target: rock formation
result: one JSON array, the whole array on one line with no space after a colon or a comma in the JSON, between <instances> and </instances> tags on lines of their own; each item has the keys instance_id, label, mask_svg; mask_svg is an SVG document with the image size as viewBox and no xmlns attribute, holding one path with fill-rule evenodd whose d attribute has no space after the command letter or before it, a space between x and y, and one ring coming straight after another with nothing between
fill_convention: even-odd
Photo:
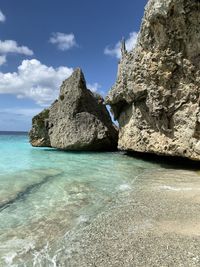
<instances>
[{"instance_id":1,"label":"rock formation","mask_svg":"<svg viewBox=\"0 0 200 267\"><path fill-rule=\"evenodd\" d=\"M124 46L122 48L122 58L119 64L118 77L116 82L106 99L106 103L111 105L115 117L119 122L120 129L119 138L119 148L125 150L186 157L191 159L200 160L200 110L199 106L200 98L200 0L149 0L146 8L145 13L135 49L130 52L126 52Z\"/></svg>"},{"instance_id":2,"label":"rock formation","mask_svg":"<svg viewBox=\"0 0 200 267\"><path fill-rule=\"evenodd\" d=\"M103 102L104 102L103 98L99 95L94 93L87 89L84 76L81 70L77 68L71 76L61 84L59 99L52 104L49 109L46 109L32 119L32 128L29 134L31 144L34 146L44 146L68 150L111 150L116 149L117 146L118 132L116 128L113 124L109 114Z\"/></svg>"}]
</instances>

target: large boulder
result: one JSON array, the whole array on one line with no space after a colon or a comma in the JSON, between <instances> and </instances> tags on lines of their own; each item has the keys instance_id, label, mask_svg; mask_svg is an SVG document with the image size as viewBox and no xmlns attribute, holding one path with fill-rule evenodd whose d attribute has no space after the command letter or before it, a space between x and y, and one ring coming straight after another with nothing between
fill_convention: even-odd
<instances>
[{"instance_id":1,"label":"large boulder","mask_svg":"<svg viewBox=\"0 0 200 267\"><path fill-rule=\"evenodd\" d=\"M34 146L44 146L67 150L112 150L117 149L118 131L114 125L104 103L104 99L100 95L93 93L87 89L85 79L81 69L76 69L72 75L72 76L65 80L61 86L59 98L51 105L49 109L46 109L32 119L32 128L29 134L31 144Z\"/></svg>"},{"instance_id":2,"label":"large boulder","mask_svg":"<svg viewBox=\"0 0 200 267\"><path fill-rule=\"evenodd\" d=\"M145 13L135 49L130 52L126 51L125 44L122 45L122 58L119 64L119 67L117 80L106 99L106 103L111 105L115 117L119 122L120 129L119 136L119 148L125 150L186 157L191 159L200 160L200 110L199 106L200 98L200 0L149 0L146 8Z\"/></svg>"}]
</instances>

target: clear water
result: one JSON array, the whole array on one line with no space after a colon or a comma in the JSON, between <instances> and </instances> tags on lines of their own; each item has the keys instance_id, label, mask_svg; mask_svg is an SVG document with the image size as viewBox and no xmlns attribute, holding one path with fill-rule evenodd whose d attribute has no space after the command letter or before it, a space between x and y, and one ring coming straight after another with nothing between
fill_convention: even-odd
<instances>
[{"instance_id":1,"label":"clear water","mask_svg":"<svg viewBox=\"0 0 200 267\"><path fill-rule=\"evenodd\" d=\"M88 224L103 210L111 203L115 203L115 198L118 193L122 191L133 190L136 185L136 181L141 174L159 167L158 165L131 158L121 153L79 153L65 152L44 148L34 148L30 146L27 135L21 135L1 134L0 137L0 266L45 266L39 264L40 260L38 258L42 250L48 246L54 246L72 229L83 227ZM57 266L52 263L47 266ZM59 249L57 244L56 249Z\"/></svg>"}]
</instances>

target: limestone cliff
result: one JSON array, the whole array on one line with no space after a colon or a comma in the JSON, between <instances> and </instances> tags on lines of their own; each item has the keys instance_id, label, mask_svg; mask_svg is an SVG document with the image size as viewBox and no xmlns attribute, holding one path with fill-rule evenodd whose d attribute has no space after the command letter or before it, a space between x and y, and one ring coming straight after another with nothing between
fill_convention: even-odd
<instances>
[{"instance_id":1,"label":"limestone cliff","mask_svg":"<svg viewBox=\"0 0 200 267\"><path fill-rule=\"evenodd\" d=\"M122 58L119 64L118 76L115 84L107 97L106 102L111 105L115 117L119 122L120 127L119 140L119 149L126 150L187 157L191 159L200 160L200 110L199 106L200 98L200 0L149 0L146 8L145 13L135 49L128 53L122 44Z\"/></svg>"},{"instance_id":2,"label":"limestone cliff","mask_svg":"<svg viewBox=\"0 0 200 267\"><path fill-rule=\"evenodd\" d=\"M29 134L31 144L34 146L45 146L68 150L112 150L117 148L118 133L116 128L113 124L109 114L103 102L104 102L103 98L99 95L94 93L87 89L84 76L81 70L77 68L74 72L71 77L64 81L60 89L59 99L54 102L49 109L46 109L42 112L33 118L32 124L32 128Z\"/></svg>"}]
</instances>

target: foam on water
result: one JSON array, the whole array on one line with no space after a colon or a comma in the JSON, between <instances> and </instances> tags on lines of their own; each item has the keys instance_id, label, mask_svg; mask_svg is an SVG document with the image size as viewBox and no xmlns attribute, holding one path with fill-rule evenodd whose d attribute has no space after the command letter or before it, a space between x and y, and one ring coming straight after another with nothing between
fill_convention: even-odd
<instances>
[{"instance_id":1,"label":"foam on water","mask_svg":"<svg viewBox=\"0 0 200 267\"><path fill-rule=\"evenodd\" d=\"M176 187L165 185L161 186L159 186L159 189L163 190L176 191L190 191L194 190L194 188L188 187Z\"/></svg>"},{"instance_id":2,"label":"foam on water","mask_svg":"<svg viewBox=\"0 0 200 267\"><path fill-rule=\"evenodd\" d=\"M0 135L0 210L0 266L22 266L21 263L26 264L23 266L45 266L44 261L47 266L56 266L56 262L60 249L61 240L71 231L88 224L92 219L109 205L115 201L115 195L119 192L125 193L128 190L134 190L135 179L147 170L157 168L157 166L137 159L130 158L121 153L73 153L58 151L53 149L33 148L29 145L27 135Z\"/></svg>"},{"instance_id":3,"label":"foam on water","mask_svg":"<svg viewBox=\"0 0 200 267\"><path fill-rule=\"evenodd\" d=\"M119 185L119 190L124 191L132 189L130 188L132 187L128 184L123 184Z\"/></svg>"}]
</instances>

